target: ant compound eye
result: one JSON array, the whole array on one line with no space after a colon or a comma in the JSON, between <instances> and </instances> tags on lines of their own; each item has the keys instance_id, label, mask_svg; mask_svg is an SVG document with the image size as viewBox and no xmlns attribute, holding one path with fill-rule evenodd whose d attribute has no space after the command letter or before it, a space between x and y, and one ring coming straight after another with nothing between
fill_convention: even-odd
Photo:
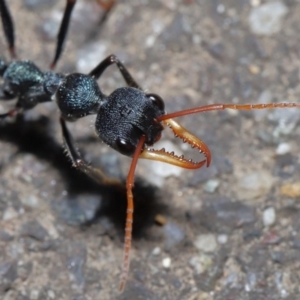
<instances>
[{"instance_id":1,"label":"ant compound eye","mask_svg":"<svg viewBox=\"0 0 300 300\"><path fill-rule=\"evenodd\" d=\"M147 94L146 96L151 100L153 104L157 106L162 112L163 110L164 112L165 106L163 99L159 96L155 94Z\"/></svg>"},{"instance_id":2,"label":"ant compound eye","mask_svg":"<svg viewBox=\"0 0 300 300\"><path fill-rule=\"evenodd\" d=\"M131 156L133 155L136 148L135 146L128 141L127 141L122 138L118 138L116 141L116 147L118 151L122 154L127 156Z\"/></svg>"}]
</instances>

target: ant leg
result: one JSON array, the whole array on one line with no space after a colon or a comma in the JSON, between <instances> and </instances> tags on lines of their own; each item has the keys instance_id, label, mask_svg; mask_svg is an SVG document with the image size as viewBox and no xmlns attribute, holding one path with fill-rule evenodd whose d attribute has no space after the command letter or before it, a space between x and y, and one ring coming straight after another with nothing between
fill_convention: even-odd
<instances>
[{"instance_id":1,"label":"ant leg","mask_svg":"<svg viewBox=\"0 0 300 300\"><path fill-rule=\"evenodd\" d=\"M107 184L119 186L123 187L122 182L119 180L114 178L110 178L106 176L105 175L100 169L97 169L90 166L85 162L81 156L81 155L77 149L75 148L73 139L67 127L65 120L61 117L60 120L62 131L63 137L67 150L68 153L71 159L73 166L80 170L82 172L86 174L98 183L101 184Z\"/></svg>"},{"instance_id":2,"label":"ant leg","mask_svg":"<svg viewBox=\"0 0 300 300\"><path fill-rule=\"evenodd\" d=\"M57 38L57 42L55 55L50 67L53 71L61 55L64 44L68 30L70 22L71 14L76 2L76 0L67 0L67 2L63 17L59 31Z\"/></svg>"},{"instance_id":3,"label":"ant leg","mask_svg":"<svg viewBox=\"0 0 300 300\"><path fill-rule=\"evenodd\" d=\"M116 64L120 72L128 86L136 88L141 90L141 89L124 65L121 62L114 54L112 54L106 58L95 67L89 74L91 76L95 79L97 80L102 74L105 70L106 68L113 64Z\"/></svg>"},{"instance_id":4,"label":"ant leg","mask_svg":"<svg viewBox=\"0 0 300 300\"><path fill-rule=\"evenodd\" d=\"M20 113L21 112L20 108L16 108L18 107L15 108L11 110L6 113L2 114L0 114L0 119L3 119L7 117L12 117Z\"/></svg>"},{"instance_id":5,"label":"ant leg","mask_svg":"<svg viewBox=\"0 0 300 300\"><path fill-rule=\"evenodd\" d=\"M56 66L56 65L62 53L62 52L68 31L69 26L72 12L77 0L67 0L67 1L63 17L57 38L57 42L55 54L53 61L49 67L53 70ZM100 1L102 0L98 1L100 5L104 8L105 12L102 18L101 18L99 26L100 26L104 23L116 2L115 0L107 1Z\"/></svg>"},{"instance_id":6,"label":"ant leg","mask_svg":"<svg viewBox=\"0 0 300 300\"><path fill-rule=\"evenodd\" d=\"M129 172L127 178L126 182L127 194L127 208L126 219L125 232L124 255L123 264L120 283L119 290L121 293L124 289L127 280L130 262L130 254L132 238L132 232L133 218L134 206L132 189L134 185L134 174L137 163L145 143L145 136L142 136L140 139L136 149L133 156Z\"/></svg>"},{"instance_id":7,"label":"ant leg","mask_svg":"<svg viewBox=\"0 0 300 300\"><path fill-rule=\"evenodd\" d=\"M118 0L111 0L105 1L101 0L97 0L97 1L102 8L104 9L104 13L99 22L98 26L101 27L103 24L107 19L112 10L115 5L117 1Z\"/></svg>"},{"instance_id":8,"label":"ant leg","mask_svg":"<svg viewBox=\"0 0 300 300\"><path fill-rule=\"evenodd\" d=\"M5 0L0 0L0 11L3 28L4 32L9 48L9 50L11 57L15 59L16 58L15 47L14 27L13 21L11 15L7 6L5 2Z\"/></svg>"},{"instance_id":9,"label":"ant leg","mask_svg":"<svg viewBox=\"0 0 300 300\"><path fill-rule=\"evenodd\" d=\"M12 90L6 90L4 86L0 86L0 100L4 100L9 101L14 99L18 96L12 92L10 91ZM23 112L23 110L18 104L18 102L17 102L15 107L11 109L7 112L2 114L0 114L0 119L4 119L8 117L12 117L18 114Z\"/></svg>"},{"instance_id":10,"label":"ant leg","mask_svg":"<svg viewBox=\"0 0 300 300\"><path fill-rule=\"evenodd\" d=\"M114 6L116 4L117 0L107 0L105 1L101 0L97 0L97 1L102 8L107 11L111 10Z\"/></svg>"}]
</instances>

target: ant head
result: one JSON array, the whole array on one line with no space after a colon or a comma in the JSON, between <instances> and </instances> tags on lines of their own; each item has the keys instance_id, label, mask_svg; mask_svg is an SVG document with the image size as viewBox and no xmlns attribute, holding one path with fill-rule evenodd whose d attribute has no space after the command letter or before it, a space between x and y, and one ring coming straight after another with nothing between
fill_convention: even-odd
<instances>
[{"instance_id":1,"label":"ant head","mask_svg":"<svg viewBox=\"0 0 300 300\"><path fill-rule=\"evenodd\" d=\"M122 154L129 156L132 156L142 135L146 137L145 143L150 146L157 141L160 137L163 126L155 119L165 114L163 101L158 95L152 94L146 94L141 90L131 87L124 87L116 90L101 104L97 115L95 127L98 135L104 142Z\"/></svg>"},{"instance_id":2,"label":"ant head","mask_svg":"<svg viewBox=\"0 0 300 300\"><path fill-rule=\"evenodd\" d=\"M102 93L96 81L90 76L78 73L72 73L74 74L67 75L61 82L59 86L55 95L56 101L61 111L63 118L67 120L75 120L84 116L97 113L99 106L105 97Z\"/></svg>"}]
</instances>

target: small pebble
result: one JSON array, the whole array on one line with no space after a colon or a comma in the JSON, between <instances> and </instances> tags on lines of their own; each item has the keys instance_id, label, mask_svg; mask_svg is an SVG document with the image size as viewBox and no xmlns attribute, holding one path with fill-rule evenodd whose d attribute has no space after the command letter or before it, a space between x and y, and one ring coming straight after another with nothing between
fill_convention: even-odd
<instances>
[{"instance_id":1,"label":"small pebble","mask_svg":"<svg viewBox=\"0 0 300 300\"><path fill-rule=\"evenodd\" d=\"M251 64L251 65L248 66L249 72L254 75L258 74L259 72L260 74L260 70L259 66Z\"/></svg>"},{"instance_id":2,"label":"small pebble","mask_svg":"<svg viewBox=\"0 0 300 300\"><path fill-rule=\"evenodd\" d=\"M1 299L6 300L12 300L19 299L17 293L18 295L18 292L13 290L7 290L9 291L5 292L5 294L3 298Z\"/></svg>"},{"instance_id":3,"label":"small pebble","mask_svg":"<svg viewBox=\"0 0 300 300\"><path fill-rule=\"evenodd\" d=\"M201 234L203 235L198 235L195 241L194 242L195 247L201 251L206 252L206 253L213 252L216 250L217 246L217 244L215 236L212 234Z\"/></svg>"},{"instance_id":4,"label":"small pebble","mask_svg":"<svg viewBox=\"0 0 300 300\"><path fill-rule=\"evenodd\" d=\"M48 233L46 229L37 221L36 220L32 220L23 224L21 228L21 235L30 237L38 241L43 241L48 237Z\"/></svg>"},{"instance_id":5,"label":"small pebble","mask_svg":"<svg viewBox=\"0 0 300 300\"><path fill-rule=\"evenodd\" d=\"M260 5L261 4L261 0L251 0L250 5L251 3L251 6L255 7Z\"/></svg>"},{"instance_id":6,"label":"small pebble","mask_svg":"<svg viewBox=\"0 0 300 300\"><path fill-rule=\"evenodd\" d=\"M228 240L228 236L225 234L221 234L217 236L217 240L219 244L226 244Z\"/></svg>"},{"instance_id":7,"label":"small pebble","mask_svg":"<svg viewBox=\"0 0 300 300\"><path fill-rule=\"evenodd\" d=\"M162 266L165 268L170 268L171 264L171 258L169 257L167 257L163 259L162 262Z\"/></svg>"},{"instance_id":8,"label":"small pebble","mask_svg":"<svg viewBox=\"0 0 300 300\"><path fill-rule=\"evenodd\" d=\"M249 16L249 25L252 32L253 33L258 35L269 36L279 32L281 30L283 17L288 13L288 8L283 2L279 1L273 1L275 2L266 3L260 6L254 7L251 12Z\"/></svg>"},{"instance_id":9,"label":"small pebble","mask_svg":"<svg viewBox=\"0 0 300 300\"><path fill-rule=\"evenodd\" d=\"M18 217L18 215L17 211L13 208L11 207L9 207L4 211L2 219L5 221L10 220L14 218Z\"/></svg>"},{"instance_id":10,"label":"small pebble","mask_svg":"<svg viewBox=\"0 0 300 300\"><path fill-rule=\"evenodd\" d=\"M217 7L217 11L219 14L223 14L225 11L226 10L224 5L223 4L219 4Z\"/></svg>"},{"instance_id":11,"label":"small pebble","mask_svg":"<svg viewBox=\"0 0 300 300\"><path fill-rule=\"evenodd\" d=\"M216 191L220 184L220 181L219 180L215 180L211 179L213 180L208 180L205 185L204 190L209 193L214 193Z\"/></svg>"},{"instance_id":12,"label":"small pebble","mask_svg":"<svg viewBox=\"0 0 300 300\"><path fill-rule=\"evenodd\" d=\"M281 195L286 196L291 198L295 198L300 196L300 182L295 182L295 183L283 185L280 189L280 191Z\"/></svg>"},{"instance_id":13,"label":"small pebble","mask_svg":"<svg viewBox=\"0 0 300 300\"><path fill-rule=\"evenodd\" d=\"M201 260L199 256L194 256L190 259L189 263L193 268L195 270L196 274L200 274L204 272L204 268Z\"/></svg>"},{"instance_id":14,"label":"small pebble","mask_svg":"<svg viewBox=\"0 0 300 300\"><path fill-rule=\"evenodd\" d=\"M29 207L33 207L32 208L39 206L39 198L37 196L33 195L29 195L29 196L23 198L22 196L21 201L24 205L25 205Z\"/></svg>"},{"instance_id":15,"label":"small pebble","mask_svg":"<svg viewBox=\"0 0 300 300\"><path fill-rule=\"evenodd\" d=\"M152 255L159 255L161 252L161 248L159 247L155 247L152 251Z\"/></svg>"},{"instance_id":16,"label":"small pebble","mask_svg":"<svg viewBox=\"0 0 300 300\"><path fill-rule=\"evenodd\" d=\"M276 154L279 155L284 155L288 153L290 153L291 149L291 148L290 144L286 143L283 143L279 144L276 150Z\"/></svg>"},{"instance_id":17,"label":"small pebble","mask_svg":"<svg viewBox=\"0 0 300 300\"><path fill-rule=\"evenodd\" d=\"M157 214L154 219L155 219L155 221L158 225L163 226L167 223L167 221L166 217L160 214Z\"/></svg>"},{"instance_id":18,"label":"small pebble","mask_svg":"<svg viewBox=\"0 0 300 300\"><path fill-rule=\"evenodd\" d=\"M201 253L201 254L197 256L193 256L189 261L190 266L194 269L196 274L200 274L205 272L209 269L210 269L213 263L213 262L212 258L208 255Z\"/></svg>"},{"instance_id":19,"label":"small pebble","mask_svg":"<svg viewBox=\"0 0 300 300\"><path fill-rule=\"evenodd\" d=\"M30 293L30 298L31 300L35 300L39 299L39 294L41 293L37 290L31 290Z\"/></svg>"},{"instance_id":20,"label":"small pebble","mask_svg":"<svg viewBox=\"0 0 300 300\"><path fill-rule=\"evenodd\" d=\"M55 295L54 291L50 290L47 292L49 298L52 299L56 299L56 295Z\"/></svg>"},{"instance_id":21,"label":"small pebble","mask_svg":"<svg viewBox=\"0 0 300 300\"><path fill-rule=\"evenodd\" d=\"M270 226L274 224L276 219L276 213L274 207L270 207L266 209L265 209L263 213L263 221L265 227Z\"/></svg>"},{"instance_id":22,"label":"small pebble","mask_svg":"<svg viewBox=\"0 0 300 300\"><path fill-rule=\"evenodd\" d=\"M183 241L185 237L185 233L182 228L177 225L177 224L170 222L168 222L164 227L163 229L165 238L165 247L166 249L170 249L179 244Z\"/></svg>"},{"instance_id":23,"label":"small pebble","mask_svg":"<svg viewBox=\"0 0 300 300\"><path fill-rule=\"evenodd\" d=\"M274 110L270 113L269 118L277 124L276 128L274 129L272 134L274 138L278 138L281 135L288 135L294 132L295 129L300 119L300 114L299 109L295 108L289 108L291 109L281 110ZM280 102L289 102L284 99Z\"/></svg>"},{"instance_id":24,"label":"small pebble","mask_svg":"<svg viewBox=\"0 0 300 300\"><path fill-rule=\"evenodd\" d=\"M274 183L274 178L269 172L263 171L260 172L254 172L247 174L241 178L238 179L238 186L237 195L239 199L254 199L262 196L267 194L271 189Z\"/></svg>"}]
</instances>

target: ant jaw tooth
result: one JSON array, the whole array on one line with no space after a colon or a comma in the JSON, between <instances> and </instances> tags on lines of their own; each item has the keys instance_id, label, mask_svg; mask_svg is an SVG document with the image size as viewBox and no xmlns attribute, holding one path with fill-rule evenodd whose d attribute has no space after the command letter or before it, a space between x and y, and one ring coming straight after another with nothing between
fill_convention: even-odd
<instances>
[{"instance_id":1,"label":"ant jaw tooth","mask_svg":"<svg viewBox=\"0 0 300 300\"><path fill-rule=\"evenodd\" d=\"M174 152L173 150L170 154L171 154L173 157L175 153Z\"/></svg>"}]
</instances>

